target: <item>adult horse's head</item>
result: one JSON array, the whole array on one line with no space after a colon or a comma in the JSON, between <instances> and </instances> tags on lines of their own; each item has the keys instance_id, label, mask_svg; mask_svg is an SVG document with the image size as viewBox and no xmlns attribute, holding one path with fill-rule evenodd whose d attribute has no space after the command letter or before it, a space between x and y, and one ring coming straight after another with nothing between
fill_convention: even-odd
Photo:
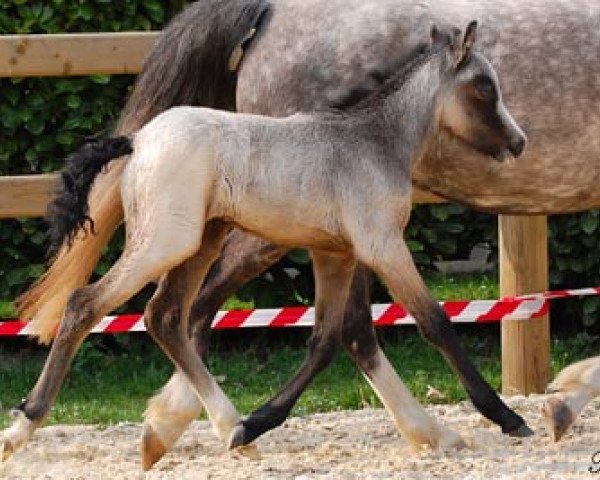
<instances>
[{"instance_id":1,"label":"adult horse's head","mask_svg":"<svg viewBox=\"0 0 600 480\"><path fill-rule=\"evenodd\" d=\"M518 157L522 152L526 143L526 136L516 123L504 105L496 73L484 55L474 49L477 25L474 20L467 27L464 38L459 29L454 29L451 34L443 33L434 26L431 33L433 41L447 45L447 65L451 77L440 101L440 126L478 150L493 157L500 162L512 157Z\"/></svg>"}]
</instances>

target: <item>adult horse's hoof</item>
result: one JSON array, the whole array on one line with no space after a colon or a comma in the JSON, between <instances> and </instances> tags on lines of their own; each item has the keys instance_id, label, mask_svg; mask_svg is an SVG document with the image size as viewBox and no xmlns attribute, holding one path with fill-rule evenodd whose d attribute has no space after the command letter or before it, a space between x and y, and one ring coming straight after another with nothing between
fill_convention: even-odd
<instances>
[{"instance_id":1,"label":"adult horse's hoof","mask_svg":"<svg viewBox=\"0 0 600 480\"><path fill-rule=\"evenodd\" d=\"M575 418L569 406L563 401L555 397L551 397L546 401L542 407L542 414L546 422L547 427L551 434L553 441L555 442L559 441L574 421Z\"/></svg>"},{"instance_id":2,"label":"adult horse's hoof","mask_svg":"<svg viewBox=\"0 0 600 480\"><path fill-rule=\"evenodd\" d=\"M526 424L524 423L516 429L511 431L507 432L509 436L514 437L529 437L535 435L535 432Z\"/></svg>"},{"instance_id":3,"label":"adult horse's hoof","mask_svg":"<svg viewBox=\"0 0 600 480\"><path fill-rule=\"evenodd\" d=\"M143 428L141 447L141 454L143 470L146 471L150 470L156 462L157 462L167 453L168 449L162 442L154 428L148 424L145 424Z\"/></svg>"}]
</instances>

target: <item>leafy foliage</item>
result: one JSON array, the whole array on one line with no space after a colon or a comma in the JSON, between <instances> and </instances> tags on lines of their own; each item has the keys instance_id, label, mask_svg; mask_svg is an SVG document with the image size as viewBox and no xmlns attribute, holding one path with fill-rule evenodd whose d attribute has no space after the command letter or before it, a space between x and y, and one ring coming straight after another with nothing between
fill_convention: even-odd
<instances>
[{"instance_id":1,"label":"leafy foliage","mask_svg":"<svg viewBox=\"0 0 600 480\"><path fill-rule=\"evenodd\" d=\"M63 159L87 137L100 135L113 127L133 81L131 76L99 76L56 78L0 79L0 175L43 173L59 169ZM0 0L0 34L143 30L158 29L187 2L158 0L79 0L75 2L60 0L39 1L19 0ZM433 269L433 261L440 259L465 258L474 245L482 242L497 246L497 230L495 217L478 213L459 205L449 204L415 207L406 233L408 242L420 269ZM597 284L600 279L600 257L597 252L600 241L600 218L597 210L586 213L552 218L550 224L551 283L553 287L574 287ZM44 267L45 239L41 220L17 219L0 221L0 299L12 299L29 283L40 275ZM295 250L282 262L240 291L240 298L259 306L267 306L309 302L313 294L312 275L306 252ZM600 298L588 298L583 303L568 305L566 312L583 319L586 325L600 324L597 320L600 309ZM123 240L121 231L99 264L96 273L103 274L119 255ZM375 300L386 299L385 289L378 288ZM140 309L143 299L129 308Z\"/></svg>"},{"instance_id":2,"label":"leafy foliage","mask_svg":"<svg viewBox=\"0 0 600 480\"><path fill-rule=\"evenodd\" d=\"M417 264L422 268L432 269L434 261L440 260L468 258L471 250L477 243L486 243L492 246L497 246L497 222L495 216L479 213L457 204L435 204L433 205L424 205L413 208L410 221L406 231L407 242Z\"/></svg>"},{"instance_id":3,"label":"leafy foliage","mask_svg":"<svg viewBox=\"0 0 600 480\"><path fill-rule=\"evenodd\" d=\"M465 258L474 245L481 242L486 243L493 247L492 251L497 252L497 224L496 217L475 212L458 205L440 205L422 206L414 209L407 233L409 244L417 262L421 267L430 268L432 261L439 257L446 259L451 258ZM600 285L600 210L591 210L579 214L557 215L549 218L549 254L550 288L558 289L569 288L579 288ZM553 317L557 319L556 326L562 329L576 330L582 326L594 333L600 332L600 297L593 296L578 300L553 302Z\"/></svg>"},{"instance_id":4,"label":"leafy foliage","mask_svg":"<svg viewBox=\"0 0 600 480\"><path fill-rule=\"evenodd\" d=\"M578 288L600 285L600 210L591 210L577 215L563 215L552 217L549 223L550 282L553 287L560 288ZM600 332L600 297L587 297L580 301L563 302L559 307L557 317L570 319L574 318L580 320L583 326L595 333Z\"/></svg>"}]
</instances>

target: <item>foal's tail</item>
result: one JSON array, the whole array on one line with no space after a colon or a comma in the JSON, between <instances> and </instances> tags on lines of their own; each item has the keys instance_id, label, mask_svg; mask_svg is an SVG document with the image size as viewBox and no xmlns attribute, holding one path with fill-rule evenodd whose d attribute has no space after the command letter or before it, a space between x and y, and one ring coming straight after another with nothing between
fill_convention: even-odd
<instances>
[{"instance_id":1,"label":"foal's tail","mask_svg":"<svg viewBox=\"0 0 600 480\"><path fill-rule=\"evenodd\" d=\"M232 57L259 22L268 7L268 0L202 0L192 4L172 20L157 40L145 63L141 74L120 118L117 133L127 135L136 131L161 112L176 105L195 105L229 109L234 105L236 75L230 70ZM123 219L123 210L120 192L120 180L125 161L115 160L95 180L89 196L89 216L93 221L95 235L66 236L61 247L57 244L60 240L57 235L54 248L57 252L51 265L43 277L16 301L20 318L33 321L35 331L41 342L49 342L63 314L69 295L76 289L86 284L100 257L102 251Z\"/></svg>"},{"instance_id":2,"label":"foal's tail","mask_svg":"<svg viewBox=\"0 0 600 480\"><path fill-rule=\"evenodd\" d=\"M66 159L65 166L61 172L62 188L55 198L49 203L46 218L49 228L48 232L50 241L49 256L54 257L63 245L71 247L79 230L86 234L94 234L94 221L89 215L88 196L94 180L104 166L112 160L133 152L131 139L127 135L86 144Z\"/></svg>"}]
</instances>

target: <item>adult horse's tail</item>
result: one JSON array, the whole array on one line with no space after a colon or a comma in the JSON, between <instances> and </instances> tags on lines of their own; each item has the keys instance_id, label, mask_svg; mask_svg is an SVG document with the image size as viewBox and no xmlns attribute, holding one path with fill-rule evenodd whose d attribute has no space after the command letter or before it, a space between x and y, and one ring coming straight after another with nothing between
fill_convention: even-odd
<instances>
[{"instance_id":1,"label":"adult horse's tail","mask_svg":"<svg viewBox=\"0 0 600 480\"><path fill-rule=\"evenodd\" d=\"M145 62L143 70L123 111L117 130L117 134L126 135L134 132L162 111L177 105L199 105L217 108L233 108L235 101L235 73L231 71L239 59L239 48L249 37L268 8L268 0L202 0L192 4L172 20L160 36ZM123 212L120 191L120 179L124 164L124 160L114 160L107 171L99 175L93 185L89 199L89 216L93 221L95 234L75 236L71 242L65 241L59 248L46 274L16 301L20 318L32 321L40 341L46 343L50 341L63 315L67 301L72 291L86 284L98 261L102 251L123 219Z\"/></svg>"}]
</instances>

